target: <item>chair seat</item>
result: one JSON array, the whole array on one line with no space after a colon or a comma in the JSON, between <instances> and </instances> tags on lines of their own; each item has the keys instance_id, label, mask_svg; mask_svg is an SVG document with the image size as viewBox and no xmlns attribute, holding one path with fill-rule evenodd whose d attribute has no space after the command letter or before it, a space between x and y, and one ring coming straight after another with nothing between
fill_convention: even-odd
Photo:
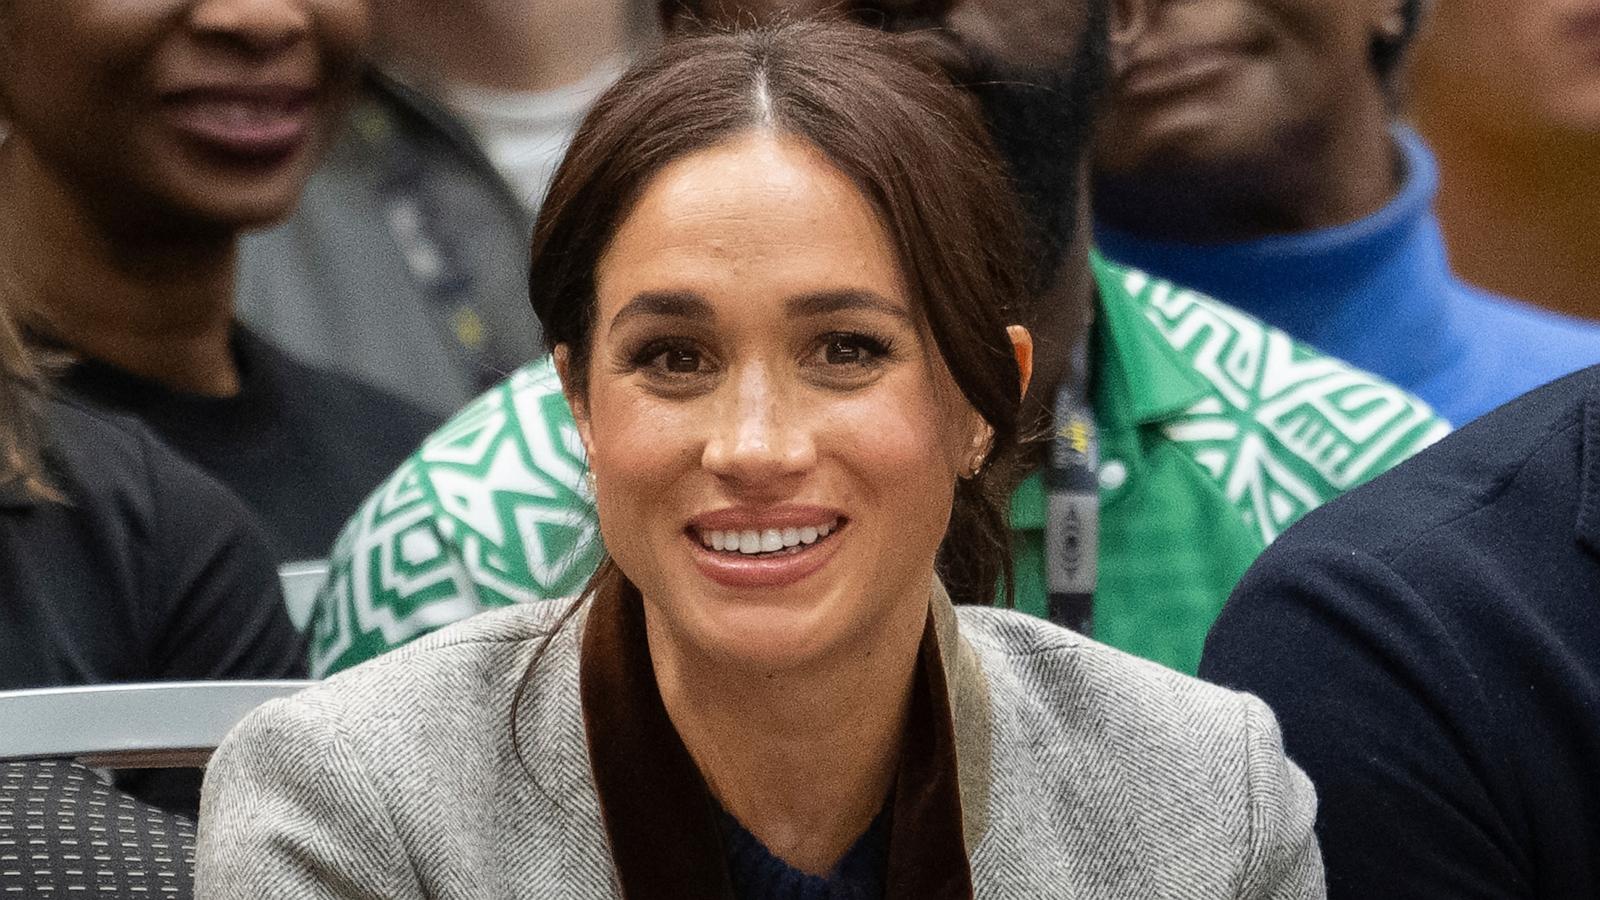
<instances>
[{"instance_id":1,"label":"chair seat","mask_svg":"<svg viewBox=\"0 0 1600 900\"><path fill-rule=\"evenodd\" d=\"M93 770L69 761L42 760L0 763L0 897L34 897L47 896L191 898L196 826L186 819L142 803L100 779Z\"/></svg>"}]
</instances>

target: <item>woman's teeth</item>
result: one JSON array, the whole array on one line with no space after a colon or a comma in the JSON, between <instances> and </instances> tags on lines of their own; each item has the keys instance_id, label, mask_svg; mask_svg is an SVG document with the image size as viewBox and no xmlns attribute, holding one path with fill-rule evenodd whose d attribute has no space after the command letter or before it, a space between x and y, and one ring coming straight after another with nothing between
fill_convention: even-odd
<instances>
[{"instance_id":1,"label":"woman's teeth","mask_svg":"<svg viewBox=\"0 0 1600 900\"><path fill-rule=\"evenodd\" d=\"M802 545L809 545L828 535L837 528L838 523L837 519L823 524L798 528L731 531L703 530L698 533L703 545L715 551L732 552L748 555L776 552Z\"/></svg>"}]
</instances>

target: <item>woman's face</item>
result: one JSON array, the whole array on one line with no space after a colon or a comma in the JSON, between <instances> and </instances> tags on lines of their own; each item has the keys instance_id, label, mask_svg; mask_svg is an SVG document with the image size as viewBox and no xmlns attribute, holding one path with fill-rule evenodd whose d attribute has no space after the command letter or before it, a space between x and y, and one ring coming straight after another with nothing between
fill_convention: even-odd
<instances>
[{"instance_id":1,"label":"woman's face","mask_svg":"<svg viewBox=\"0 0 1600 900\"><path fill-rule=\"evenodd\" d=\"M934 558L950 517L954 482L970 466L988 431L962 398L932 344L883 225L856 186L806 143L754 132L679 160L650 181L600 262L586 396L573 398L596 486L600 522L607 550L643 595L653 635L666 635L681 653L762 670L793 669L828 657L881 647L888 632L920 634L932 584Z\"/></svg>"},{"instance_id":2,"label":"woman's face","mask_svg":"<svg viewBox=\"0 0 1600 900\"><path fill-rule=\"evenodd\" d=\"M1384 104L1384 86L1370 58L1374 36L1400 27L1400 0L1151 0L1147 26L1132 46L1113 88L1112 101L1098 141L1097 165L1103 174L1183 177L1196 168L1224 168L1278 157L1288 138L1370 124L1358 114Z\"/></svg>"},{"instance_id":3,"label":"woman's face","mask_svg":"<svg viewBox=\"0 0 1600 900\"><path fill-rule=\"evenodd\" d=\"M1600 136L1600 0L1451 0L1439 3L1418 50L1418 75L1452 85L1460 107L1510 128L1535 127Z\"/></svg>"},{"instance_id":4,"label":"woman's face","mask_svg":"<svg viewBox=\"0 0 1600 900\"><path fill-rule=\"evenodd\" d=\"M0 4L0 118L10 118L13 137L58 180L96 204L119 210L234 227L267 223L291 212L334 129L353 80L368 28L366 0L6 0Z\"/></svg>"}]
</instances>

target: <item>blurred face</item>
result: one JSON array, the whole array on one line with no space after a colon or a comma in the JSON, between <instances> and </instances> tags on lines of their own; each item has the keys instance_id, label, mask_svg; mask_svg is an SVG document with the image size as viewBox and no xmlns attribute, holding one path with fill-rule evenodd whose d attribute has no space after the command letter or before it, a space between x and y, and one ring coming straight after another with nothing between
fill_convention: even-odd
<instances>
[{"instance_id":1,"label":"blurred face","mask_svg":"<svg viewBox=\"0 0 1600 900\"><path fill-rule=\"evenodd\" d=\"M69 188L95 204L156 218L240 227L269 222L290 213L332 132L350 88L367 32L366 0L12 0L0 6L0 117L10 118L15 142Z\"/></svg>"},{"instance_id":2,"label":"blurred face","mask_svg":"<svg viewBox=\"0 0 1600 900\"><path fill-rule=\"evenodd\" d=\"M1040 254L1051 268L1036 275L1041 290L1053 280L1054 267L1076 236L1079 208L1078 185L1103 86L1108 78L1108 29L1113 0L777 0L662 0L664 10L689 9L699 21L721 22L760 21L777 15L802 16L828 10L843 12L865 25L915 35L921 46L974 95L990 125L991 134L1017 182Z\"/></svg>"},{"instance_id":3,"label":"blurred face","mask_svg":"<svg viewBox=\"0 0 1600 900\"><path fill-rule=\"evenodd\" d=\"M1147 26L1129 50L1129 58L1112 89L1112 106L1098 139L1096 174L1136 177L1147 175L1181 176L1195 168L1222 169L1272 160L1292 141L1368 124L1366 112L1385 103L1384 85L1372 62L1372 44L1376 36L1401 27L1400 0L1157 0L1151 4Z\"/></svg>"},{"instance_id":4,"label":"blurred face","mask_svg":"<svg viewBox=\"0 0 1600 900\"><path fill-rule=\"evenodd\" d=\"M1508 111L1510 122L1533 121L1565 131L1600 134L1600 0L1518 0L1514 4L1493 0L1450 0L1437 5L1419 53L1418 64L1454 81L1465 107L1492 103Z\"/></svg>"},{"instance_id":5,"label":"blurred face","mask_svg":"<svg viewBox=\"0 0 1600 900\"><path fill-rule=\"evenodd\" d=\"M988 432L960 395L926 333L885 230L859 190L806 143L754 133L682 159L656 175L616 235L597 270L597 305L585 395L572 397L595 480L600 522L607 549L643 595L651 633L700 658L774 671L884 646L891 633L914 644L924 624L937 550L950 518L955 480L969 467Z\"/></svg>"}]
</instances>

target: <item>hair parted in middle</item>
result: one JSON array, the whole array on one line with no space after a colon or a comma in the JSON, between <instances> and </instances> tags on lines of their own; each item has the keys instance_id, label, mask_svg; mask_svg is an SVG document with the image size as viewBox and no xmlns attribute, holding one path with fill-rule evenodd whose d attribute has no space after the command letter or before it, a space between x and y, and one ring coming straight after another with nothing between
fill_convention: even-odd
<instances>
[{"instance_id":1,"label":"hair parted in middle","mask_svg":"<svg viewBox=\"0 0 1600 900\"><path fill-rule=\"evenodd\" d=\"M608 245L653 176L678 159L756 130L806 141L857 186L884 224L923 322L961 393L995 433L977 478L958 480L951 520L939 554L939 573L956 603L991 603L1001 582L1009 598L1011 559L1006 501L1021 472L1021 381L1006 325L1028 322L1028 255L1016 196L973 101L933 65L892 35L839 21L815 19L679 36L639 63L599 100L576 135L543 204L531 246L530 297L549 346L567 345L569 389L583 400L596 305L595 273ZM590 587L619 576L608 559Z\"/></svg>"}]
</instances>

